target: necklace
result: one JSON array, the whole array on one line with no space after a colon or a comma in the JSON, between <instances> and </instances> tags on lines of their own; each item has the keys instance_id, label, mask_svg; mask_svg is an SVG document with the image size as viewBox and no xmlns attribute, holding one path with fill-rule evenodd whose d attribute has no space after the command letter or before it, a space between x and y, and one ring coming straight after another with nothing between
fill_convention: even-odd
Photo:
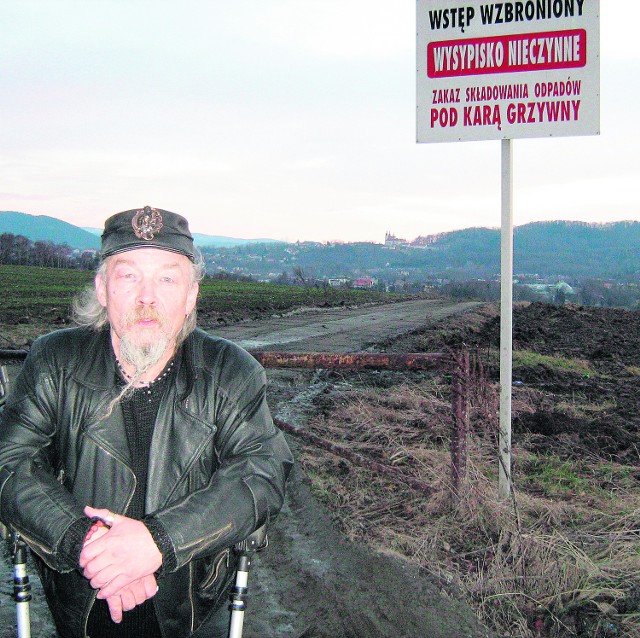
<instances>
[{"instance_id":1,"label":"necklace","mask_svg":"<svg viewBox=\"0 0 640 638\"><path fill-rule=\"evenodd\" d=\"M147 390L147 394L151 394L152 388L167 376L173 368L174 364L174 359L172 358L167 364L161 373L155 378L153 380L142 383L137 389L143 389ZM125 381L130 382L134 377L125 371L125 370L118 358L116 356L116 363L120 374Z\"/></svg>"}]
</instances>

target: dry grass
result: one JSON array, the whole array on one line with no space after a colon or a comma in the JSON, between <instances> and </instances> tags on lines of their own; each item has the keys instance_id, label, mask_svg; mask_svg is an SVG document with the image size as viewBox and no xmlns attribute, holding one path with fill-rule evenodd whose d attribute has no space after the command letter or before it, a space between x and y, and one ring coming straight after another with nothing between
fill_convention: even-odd
<instances>
[{"instance_id":1,"label":"dry grass","mask_svg":"<svg viewBox=\"0 0 640 638\"><path fill-rule=\"evenodd\" d=\"M394 467L433 486L436 492L429 497L401 483L304 446L301 461L312 478L315 493L328 504L347 535L380 550L417 560L437 577L462 589L484 623L503 635L531 638L570 636L597 638L609 636L640 638L640 491L629 467L593 458L574 463L528 451L525 444L514 448L514 484L520 488L512 501L500 501L497 496L497 464L495 450L495 401L492 394L480 390L472 397L471 432L466 479L457 502L451 499L449 440L451 417L447 383L431 380L420 383L405 383L386 389L367 388L347 391L311 425L316 434ZM536 398L526 389L514 395L513 412L533 410Z\"/></svg>"},{"instance_id":2,"label":"dry grass","mask_svg":"<svg viewBox=\"0 0 640 638\"><path fill-rule=\"evenodd\" d=\"M51 329L51 324L46 324L43 322L30 321L28 322L11 324L7 322L3 322L0 326L0 348L5 349L23 349L29 346L37 337L50 331ZM65 327L62 324L57 327Z\"/></svg>"},{"instance_id":3,"label":"dry grass","mask_svg":"<svg viewBox=\"0 0 640 638\"><path fill-rule=\"evenodd\" d=\"M529 350L520 349L513 352L513 363L514 367L522 366L527 367L544 366L550 369L565 372L573 372L577 374L585 375L589 376L595 374L587 360L575 358L571 358L555 355L556 356L545 355Z\"/></svg>"}]
</instances>

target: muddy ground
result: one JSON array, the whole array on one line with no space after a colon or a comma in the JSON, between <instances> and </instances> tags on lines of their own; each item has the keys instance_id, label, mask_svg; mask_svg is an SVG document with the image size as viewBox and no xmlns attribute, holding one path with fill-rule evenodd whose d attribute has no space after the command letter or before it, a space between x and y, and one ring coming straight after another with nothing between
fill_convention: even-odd
<instances>
[{"instance_id":1,"label":"muddy ground","mask_svg":"<svg viewBox=\"0 0 640 638\"><path fill-rule=\"evenodd\" d=\"M298 464L291 480L286 506L270 532L270 547L256 558L250 584L252 595L244 633L247 638L388 638L457 638L489 636L490 632L479 625L473 613L454 588L395 555L380 553L346 541L334 524L332 514L311 496L309 483ZM531 304L514 309L514 349L585 362L588 370L562 371L546 363L514 367L514 400L535 389L536 404L514 417L514 445L525 438L528 444L567 458L587 458L593 454L630 464L637 463L640 438L640 312L539 304ZM477 352L491 380L498 379L499 318L496 306L464 306L430 301L419 311L417 322L364 336L365 325L383 325L386 321L375 314L346 328L354 335L355 350L362 349L403 352L439 352L465 347ZM287 422L302 426L314 403L299 398L317 381L312 371L269 371L272 412ZM248 333L229 335L238 340L254 340L262 349L332 350L325 333L339 332L328 315L308 317L321 342L287 339L301 330L298 323L288 326L282 317L259 334L254 323L246 326ZM13 636L9 577L3 578L0 603L1 638ZM48 638L53 635L40 595L33 607L34 635ZM580 407L578 416L557 408L560 401ZM287 434L293 450L298 453L299 439ZM279 331L285 336L280 343L273 335ZM334 352L346 347L335 341ZM399 305L395 315L403 316Z\"/></svg>"},{"instance_id":2,"label":"muddy ground","mask_svg":"<svg viewBox=\"0 0 640 638\"><path fill-rule=\"evenodd\" d=\"M311 496L308 481L298 464L290 480L286 505L270 531L270 547L255 558L250 582L251 600L245 623L245 638L384 638L392 636L412 638L483 638L490 635L478 622L473 612L454 588L430 576L426 571L395 556L374 552L364 546L350 543L336 529L330 513ZM395 304L392 311L386 306L307 313L241 324L214 331L240 342L246 347L295 351L358 351L422 329L445 317L465 312L479 304L424 300ZM270 401L274 415L302 425L307 415L308 402L295 400L313 384L313 371L269 371ZM5 575L0 592L0 638L13 637L14 616L10 567L5 554ZM31 611L34 638L51 638L55 635L37 578L32 576L34 595ZM295 454L298 449L297 437L287 435Z\"/></svg>"},{"instance_id":3,"label":"muddy ground","mask_svg":"<svg viewBox=\"0 0 640 638\"><path fill-rule=\"evenodd\" d=\"M211 332L235 342L248 350L257 350L299 352L356 352L379 349L381 343L392 341L420 330L445 318L461 314L478 306L477 302L454 302L438 299L414 299L398 303L352 308L307 309L303 312L294 312L285 317L265 317L259 321L243 322L221 327L217 326Z\"/></svg>"},{"instance_id":4,"label":"muddy ground","mask_svg":"<svg viewBox=\"0 0 640 638\"><path fill-rule=\"evenodd\" d=\"M558 306L540 303L516 305L513 316L513 349L575 362L575 370L562 370L551 361L528 365L518 365L518 356L514 357L513 380L513 401L536 394L532 409L513 415L514 444L527 435L527 442L538 451L548 450L563 458L587 458L592 454L625 464L637 464L640 459L640 312L620 309L597 308L572 305ZM435 327L400 339L387 346L396 350L433 351L465 347L474 350L487 368L490 380L499 382L498 366L500 322L498 306L486 305L478 312L450 319ZM575 405L575 415L569 408Z\"/></svg>"}]
</instances>

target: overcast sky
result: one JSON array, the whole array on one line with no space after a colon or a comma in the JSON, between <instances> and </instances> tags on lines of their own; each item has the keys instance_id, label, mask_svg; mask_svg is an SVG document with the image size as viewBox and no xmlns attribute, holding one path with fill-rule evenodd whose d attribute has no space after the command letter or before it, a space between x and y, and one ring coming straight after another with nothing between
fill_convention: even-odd
<instances>
[{"instance_id":1,"label":"overcast sky","mask_svg":"<svg viewBox=\"0 0 640 638\"><path fill-rule=\"evenodd\" d=\"M81 226L101 226L104 219L117 211L149 205L185 214L195 232L247 238L265 237L288 240L384 240L385 230L405 238L474 226L500 227L500 141L416 144L415 50L416 10L415 0L42 0L1 0L0 11L0 210L51 215ZM640 103L640 3L634 0L601 0L601 136L524 140L514 140L514 224L557 219L603 222L640 218L640 127L637 122Z\"/></svg>"}]
</instances>

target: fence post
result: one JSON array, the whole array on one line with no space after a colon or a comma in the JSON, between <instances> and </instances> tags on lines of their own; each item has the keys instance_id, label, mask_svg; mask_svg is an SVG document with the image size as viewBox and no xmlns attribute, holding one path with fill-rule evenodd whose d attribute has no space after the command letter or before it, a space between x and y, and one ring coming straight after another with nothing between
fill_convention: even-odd
<instances>
[{"instance_id":1,"label":"fence post","mask_svg":"<svg viewBox=\"0 0 640 638\"><path fill-rule=\"evenodd\" d=\"M452 377L452 409L453 423L451 437L451 489L454 502L458 501L461 487L465 480L468 454L467 442L469 426L469 412L468 408L469 394L469 383L470 367L468 350L453 354L452 359L453 364Z\"/></svg>"}]
</instances>

